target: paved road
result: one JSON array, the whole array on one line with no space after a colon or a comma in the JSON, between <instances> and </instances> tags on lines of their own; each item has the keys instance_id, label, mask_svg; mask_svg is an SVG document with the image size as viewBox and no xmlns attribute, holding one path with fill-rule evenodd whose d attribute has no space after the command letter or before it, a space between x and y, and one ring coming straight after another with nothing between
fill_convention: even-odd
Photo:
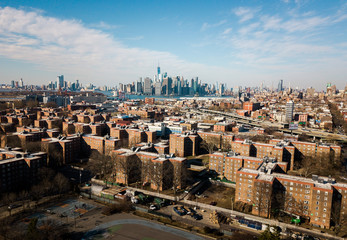
<instances>
[{"instance_id":1,"label":"paved road","mask_svg":"<svg viewBox=\"0 0 347 240\"><path fill-rule=\"evenodd\" d=\"M206 238L201 237L185 231L163 225L148 221L144 220L134 219L119 219L121 220L116 220L105 223L102 224L98 226L90 231L87 232L82 239L89 239L94 235L99 232L107 229L113 226L123 224L134 224L141 225L166 232L191 240L203 240Z\"/></svg>"},{"instance_id":2,"label":"paved road","mask_svg":"<svg viewBox=\"0 0 347 240\"><path fill-rule=\"evenodd\" d=\"M190 111L192 111L198 113L203 113L216 114L223 115L227 117L232 118L237 122L243 123L259 127L267 127L271 126L276 127L281 127L281 123L275 123L268 121L263 121L246 117L240 116L234 113L225 112L212 110L204 109L194 109ZM293 130L293 133L297 134L301 134L305 133L306 135L313 136L320 138L330 138L335 140L346 141L347 141L347 136L343 134L329 133L319 130L310 128L309 131L303 131L300 129L297 130ZM279 131L290 133L291 131L287 129L279 129Z\"/></svg>"}]
</instances>

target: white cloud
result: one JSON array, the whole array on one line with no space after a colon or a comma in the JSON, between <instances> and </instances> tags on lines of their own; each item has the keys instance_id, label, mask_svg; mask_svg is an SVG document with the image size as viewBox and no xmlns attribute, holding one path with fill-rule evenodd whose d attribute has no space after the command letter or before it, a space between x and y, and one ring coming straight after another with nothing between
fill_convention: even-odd
<instances>
[{"instance_id":1,"label":"white cloud","mask_svg":"<svg viewBox=\"0 0 347 240\"><path fill-rule=\"evenodd\" d=\"M91 24L90 27L104 30L111 30L116 29L122 27L119 25L114 25L103 22L105 21L100 21L100 22L95 24Z\"/></svg>"},{"instance_id":2,"label":"white cloud","mask_svg":"<svg viewBox=\"0 0 347 240\"><path fill-rule=\"evenodd\" d=\"M222 34L225 35L229 34L232 30L232 28L228 28L224 30Z\"/></svg>"},{"instance_id":3,"label":"white cloud","mask_svg":"<svg viewBox=\"0 0 347 240\"><path fill-rule=\"evenodd\" d=\"M84 24L76 20L63 20L42 15L38 12L29 12L8 7L0 8L0 55L6 58L24 61L40 65L44 69L57 72L61 74L74 76L89 81L105 83L102 79L112 81L120 81L124 82L138 79L138 77L145 75L150 75L149 69L153 69L158 60L164 65L169 66L167 70L172 73L188 75L195 71L194 75L198 75L198 69L207 67L200 64L190 63L185 61L170 53L138 48L130 48L126 46L121 42L110 35L100 30L86 27ZM140 40L144 36L138 36L130 38L133 40Z\"/></svg>"},{"instance_id":4,"label":"white cloud","mask_svg":"<svg viewBox=\"0 0 347 240\"><path fill-rule=\"evenodd\" d=\"M234 13L240 18L239 22L242 23L247 21L253 18L254 18L255 13L259 11L259 9L253 9L244 7L241 7L234 9Z\"/></svg>"},{"instance_id":5,"label":"white cloud","mask_svg":"<svg viewBox=\"0 0 347 240\"><path fill-rule=\"evenodd\" d=\"M208 29L218 27L226 23L228 21L224 20L219 21L218 23L210 24L205 22L205 24L204 22L201 28L201 31L204 31Z\"/></svg>"}]
</instances>

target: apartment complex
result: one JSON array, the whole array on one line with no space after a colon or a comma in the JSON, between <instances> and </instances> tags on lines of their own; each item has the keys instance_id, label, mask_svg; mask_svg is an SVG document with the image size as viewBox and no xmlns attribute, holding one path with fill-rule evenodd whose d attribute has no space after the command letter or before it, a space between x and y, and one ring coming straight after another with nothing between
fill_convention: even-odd
<instances>
[{"instance_id":1,"label":"apartment complex","mask_svg":"<svg viewBox=\"0 0 347 240\"><path fill-rule=\"evenodd\" d=\"M139 148L135 148L133 149L120 149L112 151L114 152L116 160L115 165L115 174L116 182L128 185L129 184L139 182L144 185L149 184L152 189L161 191L173 187L176 189L184 188L186 184L186 158L178 157L171 155L159 154L151 152L146 152Z\"/></svg>"},{"instance_id":2,"label":"apartment complex","mask_svg":"<svg viewBox=\"0 0 347 240\"><path fill-rule=\"evenodd\" d=\"M169 150L170 154L175 154L175 155L180 157L191 156L195 156L198 154L199 148L199 140L198 135L194 134L189 134L191 133L187 132L184 134L170 134L170 148Z\"/></svg>"},{"instance_id":3,"label":"apartment complex","mask_svg":"<svg viewBox=\"0 0 347 240\"><path fill-rule=\"evenodd\" d=\"M236 185L235 201L240 201L252 205L252 213L264 217L270 217L273 211L282 211L309 219L309 222L313 225L325 228L330 228L331 222L347 215L347 184L336 183L335 179L313 175L312 179L294 176L286 175L287 167L287 162L277 162L275 158L260 158L240 156L234 153L216 152L210 155L209 168L220 176L235 183Z\"/></svg>"},{"instance_id":4,"label":"apartment complex","mask_svg":"<svg viewBox=\"0 0 347 240\"><path fill-rule=\"evenodd\" d=\"M270 139L270 144L293 146L295 147L295 157L301 159L299 158L306 157L321 158L330 159L335 161L339 161L341 158L341 146L330 144L317 143L287 140L286 141L277 139Z\"/></svg>"},{"instance_id":5,"label":"apartment complex","mask_svg":"<svg viewBox=\"0 0 347 240\"><path fill-rule=\"evenodd\" d=\"M235 183L237 178L236 174L239 169L244 167L248 169L256 170L265 162L276 162L276 163L277 171L282 172L287 172L287 162L277 162L275 158L270 158L266 157L262 158L243 156L237 154L233 152L215 152L209 155L209 171L213 171L221 177L226 179Z\"/></svg>"},{"instance_id":6,"label":"apartment complex","mask_svg":"<svg viewBox=\"0 0 347 240\"><path fill-rule=\"evenodd\" d=\"M267 164L263 163L257 170L252 169L242 168L237 171L236 184L236 200L254 205L251 213L269 218L272 210L280 210L288 213L307 218L311 224L317 226L325 228L330 228L333 205L341 205L344 209L346 206L344 202L335 202L336 182L332 179L315 176L311 179L287 175L279 173L275 173L276 164ZM341 184L336 187L340 186L347 188L347 184Z\"/></svg>"},{"instance_id":7,"label":"apartment complex","mask_svg":"<svg viewBox=\"0 0 347 240\"><path fill-rule=\"evenodd\" d=\"M18 148L11 149L13 148L5 147L7 148L0 148L0 192L7 192L19 190L25 187L28 187L37 182L38 174L38 170L42 167L47 166L47 154L43 152L31 153L23 152Z\"/></svg>"}]
</instances>

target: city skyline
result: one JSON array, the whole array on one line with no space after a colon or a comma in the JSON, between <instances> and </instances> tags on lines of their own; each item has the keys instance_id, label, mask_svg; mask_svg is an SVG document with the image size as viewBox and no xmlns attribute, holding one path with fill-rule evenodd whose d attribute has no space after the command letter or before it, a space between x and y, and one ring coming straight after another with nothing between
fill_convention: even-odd
<instances>
[{"instance_id":1,"label":"city skyline","mask_svg":"<svg viewBox=\"0 0 347 240\"><path fill-rule=\"evenodd\" d=\"M222 1L202 5L197 2L185 2L165 3L153 1L147 4L143 2L77 2L60 5L53 2L23 1L19 2L3 1L0 5L0 45L1 81L6 83L23 78L29 84L45 84L62 74L70 81L78 79L85 84L91 82L100 85L116 86L120 83L132 83L140 77L151 77L156 74L156 68L159 60L161 68L172 76L183 76L187 79L198 77L205 83L225 82L229 87L238 86L259 86L264 82L265 86L277 86L279 80L283 79L287 86L306 88L311 86L319 90L325 89L326 83L331 82L341 89L345 87L346 81L347 46L345 26L347 18L347 4L337 1L330 3L322 1L316 2L309 1L249 2L245 4L239 4Z\"/></svg>"}]
</instances>

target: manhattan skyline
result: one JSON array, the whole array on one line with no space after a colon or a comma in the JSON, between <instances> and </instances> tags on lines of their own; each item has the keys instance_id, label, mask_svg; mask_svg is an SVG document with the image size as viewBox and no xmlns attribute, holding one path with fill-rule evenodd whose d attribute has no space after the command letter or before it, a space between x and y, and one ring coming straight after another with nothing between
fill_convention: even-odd
<instances>
[{"instance_id":1,"label":"manhattan skyline","mask_svg":"<svg viewBox=\"0 0 347 240\"><path fill-rule=\"evenodd\" d=\"M56 1L1 1L0 6L0 66L2 83L22 78L29 84L45 84L61 74L71 81L78 79L85 83L92 82L98 85L116 86L120 83L131 83L141 77L153 77L159 61L161 68L173 76L177 75L189 79L197 76L206 83L224 82L231 87L240 85L259 86L263 81L266 86L276 85L281 78L293 87L307 88L312 86L318 90L325 89L326 83L331 82L341 89L346 85L347 66L347 33L345 27L347 20L347 4L342 1L271 1L264 3L257 1L238 2L220 1L211 1L203 4L197 1L186 2L182 1L168 2L153 1L147 2L142 1L122 2L104 1L100 2L86 1L65 2L59 5Z\"/></svg>"}]
</instances>

